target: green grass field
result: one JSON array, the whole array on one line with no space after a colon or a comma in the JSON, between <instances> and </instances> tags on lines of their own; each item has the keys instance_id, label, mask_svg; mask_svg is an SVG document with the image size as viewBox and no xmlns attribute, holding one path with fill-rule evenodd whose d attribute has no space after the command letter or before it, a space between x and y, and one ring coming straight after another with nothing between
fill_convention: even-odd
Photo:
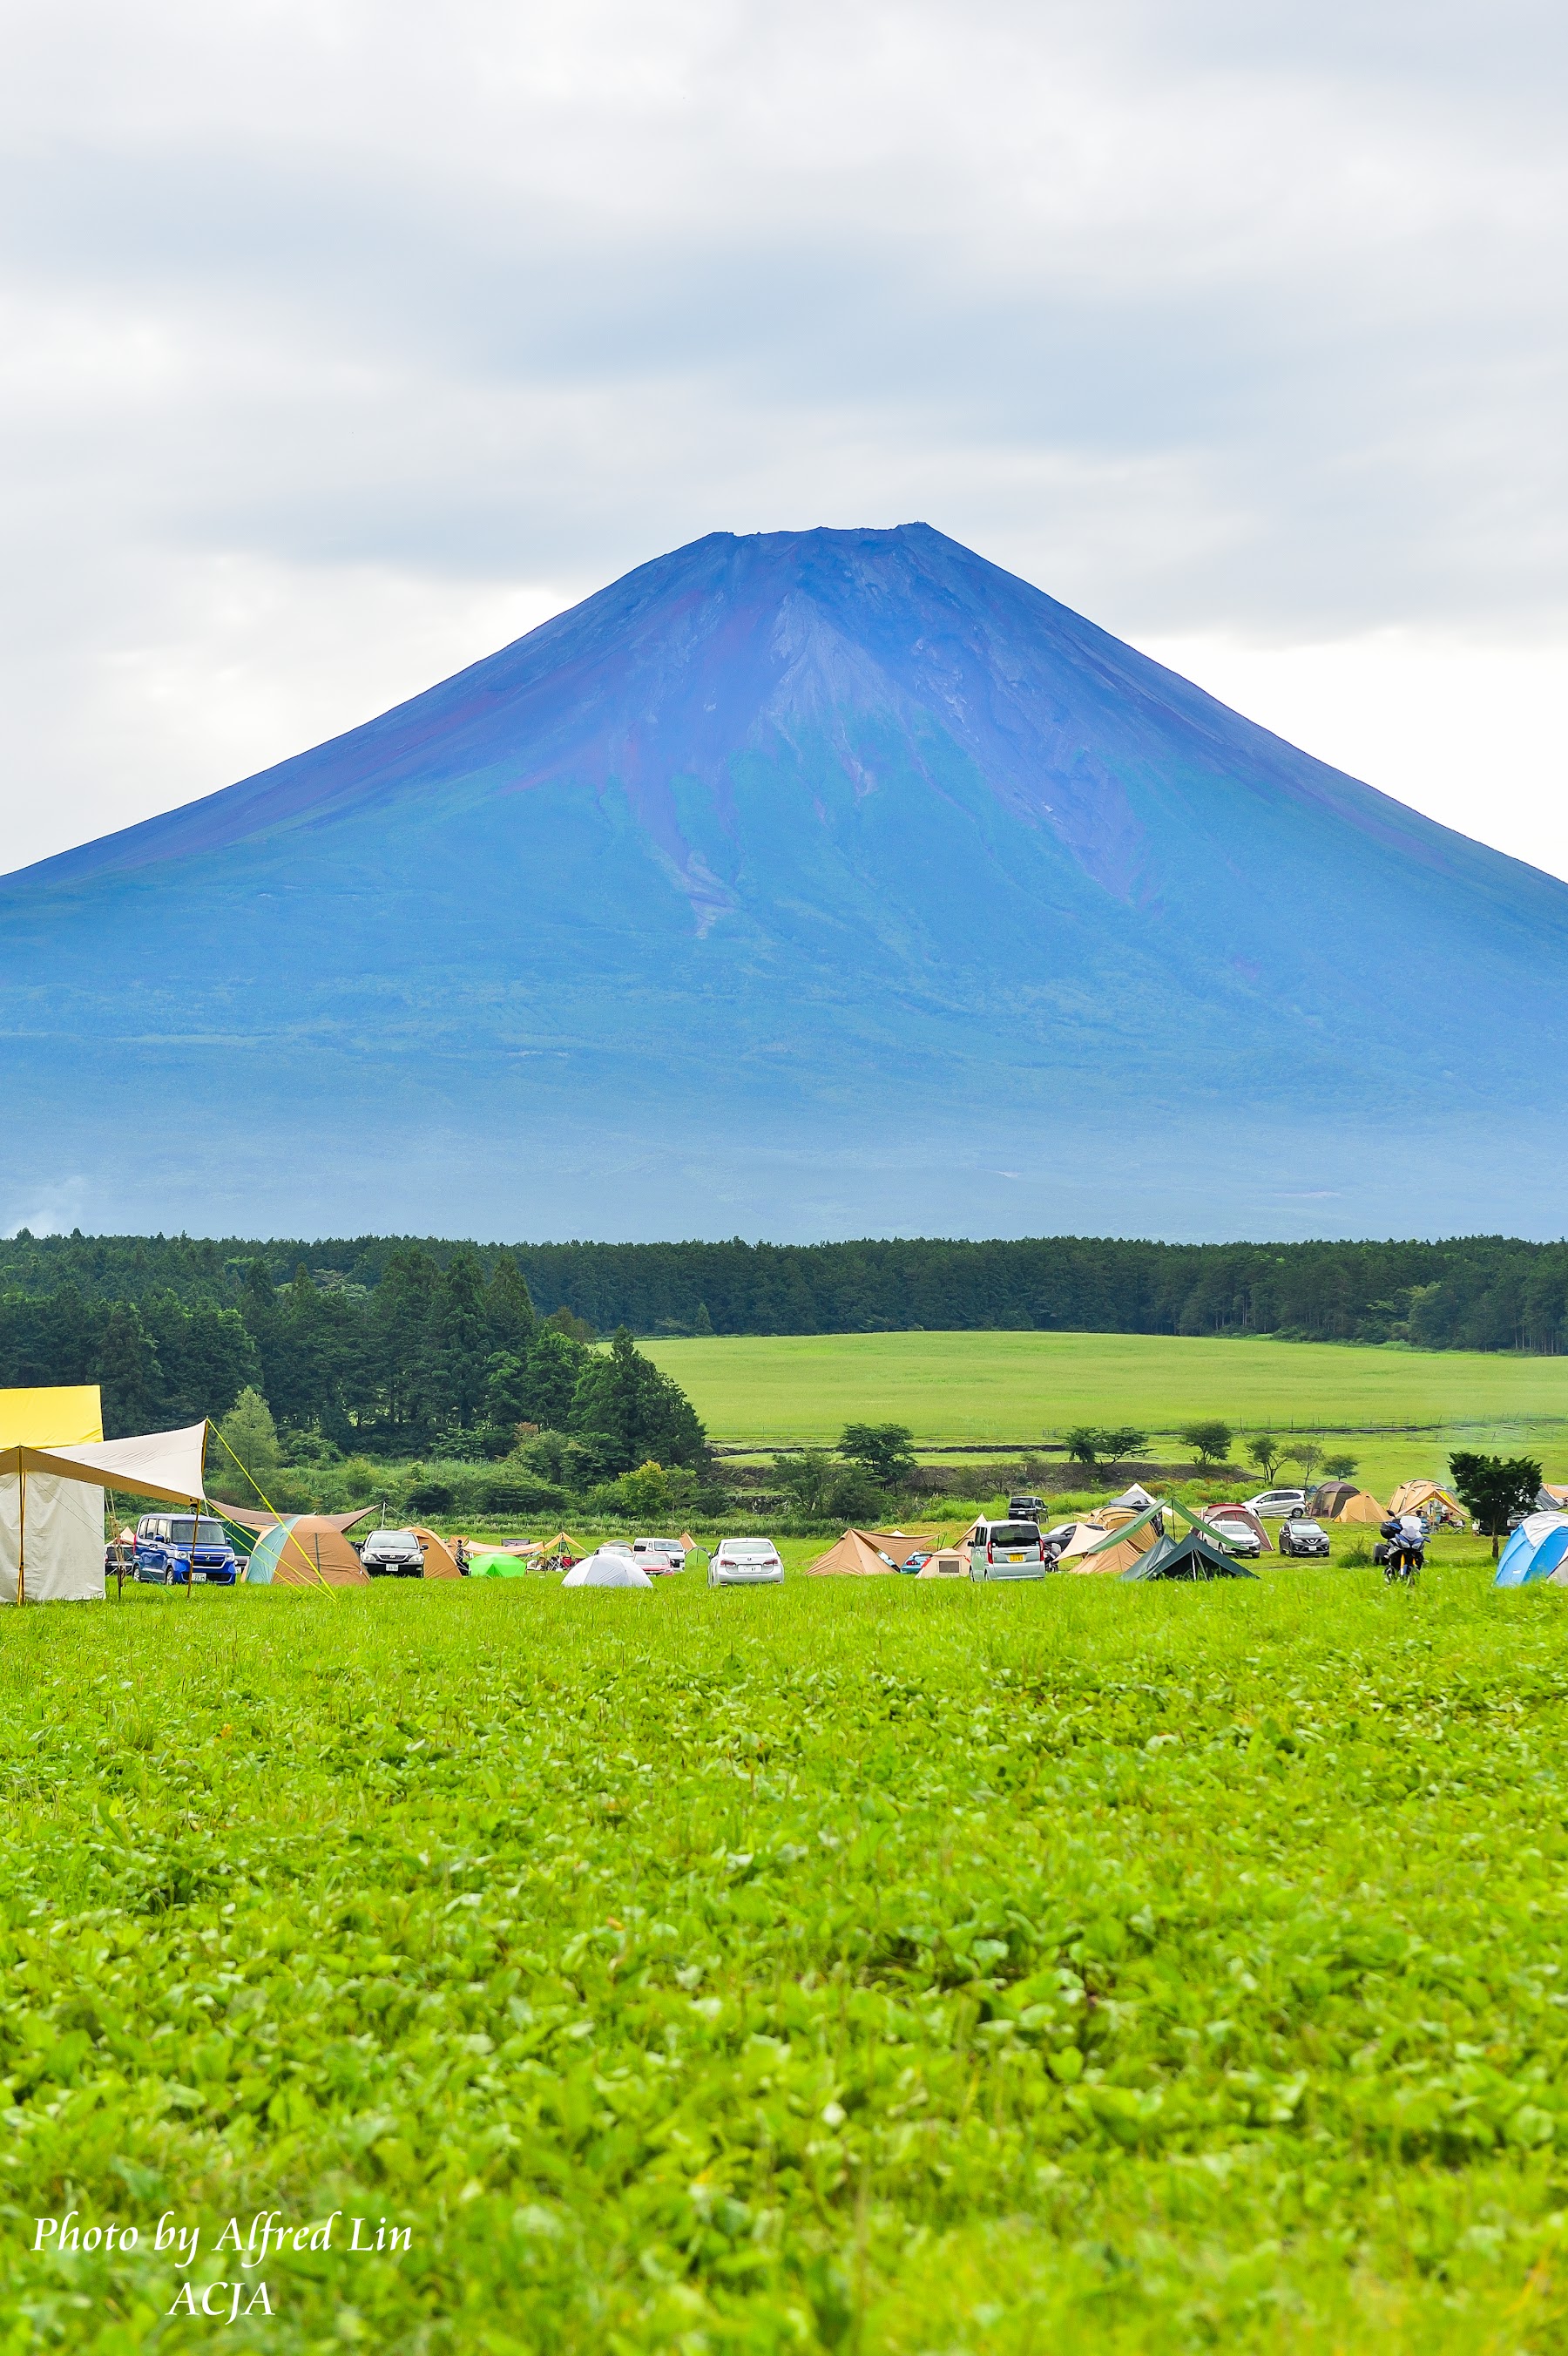
<instances>
[{"instance_id":1,"label":"green grass field","mask_svg":"<svg viewBox=\"0 0 1568 2356\"><path fill-rule=\"evenodd\" d=\"M1359 1430L1376 1426L1432 1427L1406 1437L1345 1440L1371 1483L1440 1469L1449 1446L1525 1449L1568 1467L1568 1360L1470 1353L1436 1353L1262 1340L1024 1333L924 1333L665 1340L641 1345L683 1385L716 1441L833 1441L847 1420L900 1420L923 1443L1038 1440L1080 1424L1137 1425L1168 1436L1182 1422L1218 1416L1239 1430Z\"/></svg>"},{"instance_id":2,"label":"green grass field","mask_svg":"<svg viewBox=\"0 0 1568 2356\"><path fill-rule=\"evenodd\" d=\"M1360 1571L1272 1569L1257 1582L1176 1590L1062 1578L1022 1590L795 1580L779 1590L563 1593L549 1584L176 1593L10 1614L0 1665L4 2299L0 2350L106 2356L199 2347L427 2356L536 2352L1029 2356L1061 2351L1545 2351L1563 2345L1568 2202L1568 1594L1496 1594L1473 1547L1406 1595ZM338 2211L331 2251L293 2246L242 2268L223 2233L273 2211L290 2233ZM74 2213L76 2232L137 2224L139 2248L32 2253L37 2220ZM183 2283L241 2282L253 2311L232 2325L167 2313ZM410 2231L407 2252L346 2249L354 2218ZM189 2270L152 2246L163 2216L202 2235Z\"/></svg>"}]
</instances>

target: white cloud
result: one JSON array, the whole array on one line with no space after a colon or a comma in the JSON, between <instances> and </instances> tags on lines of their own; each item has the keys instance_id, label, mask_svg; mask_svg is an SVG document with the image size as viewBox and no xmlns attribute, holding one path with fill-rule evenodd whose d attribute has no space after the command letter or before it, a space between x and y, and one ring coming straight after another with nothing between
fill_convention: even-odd
<instances>
[{"instance_id":1,"label":"white cloud","mask_svg":"<svg viewBox=\"0 0 1568 2356\"><path fill-rule=\"evenodd\" d=\"M930 519L1140 643L1192 646L1292 721L1287 733L1422 800L1454 735L1455 679L1492 682L1520 814L1446 770L1473 832L1531 824L1527 779L1551 774L1550 703L1568 641L1564 276L1563 20L1542 5L1212 0L581 0L571 10L504 0L234 0L221 11L187 0L23 0L0 92L0 742L14 861L218 785L404 695L631 564L709 529Z\"/></svg>"}]
</instances>

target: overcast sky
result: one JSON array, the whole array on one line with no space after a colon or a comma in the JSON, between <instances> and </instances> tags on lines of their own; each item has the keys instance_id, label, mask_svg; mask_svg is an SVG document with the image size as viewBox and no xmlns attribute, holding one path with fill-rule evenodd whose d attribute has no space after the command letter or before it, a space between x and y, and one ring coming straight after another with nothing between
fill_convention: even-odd
<instances>
[{"instance_id":1,"label":"overcast sky","mask_svg":"<svg viewBox=\"0 0 1568 2356\"><path fill-rule=\"evenodd\" d=\"M230 782L416 691L644 559L709 530L929 520L1182 669L1298 743L1472 833L1568 875L1568 382L1565 11L1530 0L950 0L579 1L546 8L517 0L8 0L0 8L0 412L5 868Z\"/></svg>"}]
</instances>

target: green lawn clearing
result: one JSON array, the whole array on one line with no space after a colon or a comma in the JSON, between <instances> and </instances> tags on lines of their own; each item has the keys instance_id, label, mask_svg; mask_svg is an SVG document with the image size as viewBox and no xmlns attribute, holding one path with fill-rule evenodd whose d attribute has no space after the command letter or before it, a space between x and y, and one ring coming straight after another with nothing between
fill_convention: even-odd
<instances>
[{"instance_id":1,"label":"green lawn clearing","mask_svg":"<svg viewBox=\"0 0 1568 2356\"><path fill-rule=\"evenodd\" d=\"M1407 1436L1343 1439L1371 1484L1421 1472L1440 1472L1449 1446L1530 1450L1568 1466L1568 1359L1470 1353L1437 1353L1265 1340L1026 1333L930 1333L796 1337L689 1338L641 1344L687 1391L716 1441L831 1442L848 1420L900 1420L923 1442L1032 1441L1080 1424L1135 1425L1168 1437L1180 1423L1217 1417L1242 1430L1363 1431L1369 1427L1424 1427Z\"/></svg>"},{"instance_id":2,"label":"green lawn clearing","mask_svg":"<svg viewBox=\"0 0 1568 2356\"><path fill-rule=\"evenodd\" d=\"M1561 2346L1568 2213L1568 1593L1495 1593L1472 1547L1404 1594L1361 1570L1269 1568L1259 1580L1179 1590L1063 1577L1022 1589L842 1580L712 1594L693 1576L640 1591L565 1593L549 1582L163 1593L6 1614L0 1680L3 2255L0 2351L374 2351L377 2356L929 2356L1245 2350L1455 2356ZM137 2225L138 2247L32 2251L39 2220L73 2216L77 2233ZM291 2237L248 2267L231 2246L261 2216ZM191 2267L154 2245L160 2218L201 2234ZM333 2248L311 2250L307 2228L332 2216Z\"/></svg>"}]
</instances>

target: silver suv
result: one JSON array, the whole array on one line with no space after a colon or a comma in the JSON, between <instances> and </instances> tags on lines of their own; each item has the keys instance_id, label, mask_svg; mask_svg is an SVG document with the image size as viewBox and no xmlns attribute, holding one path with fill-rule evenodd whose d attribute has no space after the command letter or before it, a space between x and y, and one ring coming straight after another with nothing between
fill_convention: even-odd
<instances>
[{"instance_id":1,"label":"silver suv","mask_svg":"<svg viewBox=\"0 0 1568 2356\"><path fill-rule=\"evenodd\" d=\"M971 1580L1035 1579L1044 1577L1054 1566L1054 1558L1048 1560L1038 1523L1024 1520L991 1521L983 1519L976 1524L960 1543L967 1549Z\"/></svg>"}]
</instances>

